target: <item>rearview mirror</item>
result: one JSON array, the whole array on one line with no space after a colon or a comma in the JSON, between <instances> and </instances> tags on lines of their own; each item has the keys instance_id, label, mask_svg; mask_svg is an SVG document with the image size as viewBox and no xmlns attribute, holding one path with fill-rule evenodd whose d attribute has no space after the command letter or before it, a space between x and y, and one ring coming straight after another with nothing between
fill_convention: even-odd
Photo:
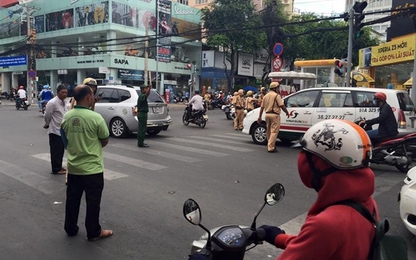
<instances>
[{"instance_id":1,"label":"rearview mirror","mask_svg":"<svg viewBox=\"0 0 416 260\"><path fill-rule=\"evenodd\" d=\"M279 183L277 183L275 184L266 191L265 198L264 197L265 203L266 203L270 206L272 206L276 204L281 200L283 199L285 194L285 190L283 185Z\"/></svg>"},{"instance_id":2,"label":"rearview mirror","mask_svg":"<svg viewBox=\"0 0 416 260\"><path fill-rule=\"evenodd\" d=\"M201 223L202 217L200 208L198 204L195 200L191 199L187 199L189 200L186 200L183 206L183 213L186 220L194 225L198 225Z\"/></svg>"}]
</instances>

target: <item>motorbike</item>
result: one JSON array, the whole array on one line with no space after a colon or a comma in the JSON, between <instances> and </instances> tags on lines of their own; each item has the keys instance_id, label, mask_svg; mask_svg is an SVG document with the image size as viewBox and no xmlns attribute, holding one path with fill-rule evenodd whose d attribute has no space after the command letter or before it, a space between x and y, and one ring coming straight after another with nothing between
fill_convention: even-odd
<instances>
[{"instance_id":1,"label":"motorbike","mask_svg":"<svg viewBox=\"0 0 416 260\"><path fill-rule=\"evenodd\" d=\"M371 163L378 164L384 164L396 167L400 172L407 173L409 169L416 165L416 133L400 133L392 138L388 140L384 140L378 143L373 144L372 152L372 156ZM365 120L365 118L360 117L353 121L358 125L360 121ZM366 125L361 126L366 130L371 130L371 127Z\"/></svg>"},{"instance_id":2,"label":"motorbike","mask_svg":"<svg viewBox=\"0 0 416 260\"><path fill-rule=\"evenodd\" d=\"M229 104L222 105L221 110L224 111L225 114L227 119L229 120L233 120L235 117L235 110L234 105L230 104L232 103L227 103Z\"/></svg>"},{"instance_id":3,"label":"motorbike","mask_svg":"<svg viewBox=\"0 0 416 260\"><path fill-rule=\"evenodd\" d=\"M186 220L192 224L201 227L206 233L197 240L193 241L191 250L191 254L200 254L211 260L243 260L246 252L257 246L259 244L263 244L266 234L265 229L256 227L256 222L257 218L266 205L273 206L283 199L285 194L285 190L282 184L276 183L268 189L264 197L264 202L257 214L256 214L250 227L241 225L231 225L219 227L209 230L201 224L202 218L201 210L197 202L193 199L189 199L184 202L183 209L183 214Z\"/></svg>"},{"instance_id":4,"label":"motorbike","mask_svg":"<svg viewBox=\"0 0 416 260\"><path fill-rule=\"evenodd\" d=\"M27 98L21 98L16 100L16 109L19 110L20 108L24 108L22 109L27 110L30 105L30 104Z\"/></svg>"},{"instance_id":5,"label":"motorbike","mask_svg":"<svg viewBox=\"0 0 416 260\"><path fill-rule=\"evenodd\" d=\"M197 125L202 128L204 128L205 127L208 120L208 116L206 114L205 109L203 110L199 110L194 112L191 107L187 105L185 108L184 113L182 119L182 121L185 126L189 125L189 123L192 123ZM190 118L188 118L188 110L191 110L190 113L193 116Z\"/></svg>"},{"instance_id":6,"label":"motorbike","mask_svg":"<svg viewBox=\"0 0 416 260\"><path fill-rule=\"evenodd\" d=\"M45 115L46 106L48 102L48 100L47 102L46 100L42 102L42 111L41 109L43 115L44 113Z\"/></svg>"}]
</instances>

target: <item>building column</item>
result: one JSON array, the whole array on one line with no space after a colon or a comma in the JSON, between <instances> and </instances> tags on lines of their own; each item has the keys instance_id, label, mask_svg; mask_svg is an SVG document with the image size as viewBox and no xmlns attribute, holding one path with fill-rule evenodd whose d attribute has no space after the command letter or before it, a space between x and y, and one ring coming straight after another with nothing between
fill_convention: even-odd
<instances>
[{"instance_id":1,"label":"building column","mask_svg":"<svg viewBox=\"0 0 416 260\"><path fill-rule=\"evenodd\" d=\"M160 93L163 93L164 95L164 74L163 72L159 72L160 76L160 81L158 85L159 89L156 90ZM156 81L158 80L156 75Z\"/></svg>"},{"instance_id":2,"label":"building column","mask_svg":"<svg viewBox=\"0 0 416 260\"><path fill-rule=\"evenodd\" d=\"M78 48L77 52L78 50L78 55L81 56L79 55L84 55L84 46L82 45L83 41L83 38L81 37L79 37L77 38L78 42Z\"/></svg>"},{"instance_id":3,"label":"building column","mask_svg":"<svg viewBox=\"0 0 416 260\"><path fill-rule=\"evenodd\" d=\"M50 55L51 53L51 58L56 58L57 56L57 48L56 44L59 42L53 41L51 43L52 47L51 45L51 51Z\"/></svg>"},{"instance_id":4,"label":"building column","mask_svg":"<svg viewBox=\"0 0 416 260\"><path fill-rule=\"evenodd\" d=\"M1 76L1 86L2 92L9 92L11 88L11 73L2 73Z\"/></svg>"},{"instance_id":5,"label":"building column","mask_svg":"<svg viewBox=\"0 0 416 260\"><path fill-rule=\"evenodd\" d=\"M81 85L85 77L84 76L83 71L82 69L78 69L77 72L77 85Z\"/></svg>"},{"instance_id":6,"label":"building column","mask_svg":"<svg viewBox=\"0 0 416 260\"><path fill-rule=\"evenodd\" d=\"M58 81L58 75L56 70L52 70L51 72L50 70L50 86L52 90L53 93L57 93L56 92Z\"/></svg>"}]
</instances>

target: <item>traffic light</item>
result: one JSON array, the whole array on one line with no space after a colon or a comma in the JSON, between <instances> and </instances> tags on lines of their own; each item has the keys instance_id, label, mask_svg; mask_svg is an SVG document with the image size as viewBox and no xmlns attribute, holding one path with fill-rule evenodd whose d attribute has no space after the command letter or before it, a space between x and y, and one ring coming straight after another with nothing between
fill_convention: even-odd
<instances>
[{"instance_id":1,"label":"traffic light","mask_svg":"<svg viewBox=\"0 0 416 260\"><path fill-rule=\"evenodd\" d=\"M335 67L336 67L334 71L335 73L341 77L344 77L345 73L345 60L335 60Z\"/></svg>"},{"instance_id":2,"label":"traffic light","mask_svg":"<svg viewBox=\"0 0 416 260\"><path fill-rule=\"evenodd\" d=\"M354 30L355 38L359 39L364 32L365 31L361 30L364 25L362 22L364 20L365 16L363 13L363 11L366 7L367 6L367 2L366 1L362 2L355 2L353 8L356 14L354 16Z\"/></svg>"},{"instance_id":3,"label":"traffic light","mask_svg":"<svg viewBox=\"0 0 416 260\"><path fill-rule=\"evenodd\" d=\"M190 78L188 81L188 86L191 86L193 82L192 78L191 80Z\"/></svg>"}]
</instances>

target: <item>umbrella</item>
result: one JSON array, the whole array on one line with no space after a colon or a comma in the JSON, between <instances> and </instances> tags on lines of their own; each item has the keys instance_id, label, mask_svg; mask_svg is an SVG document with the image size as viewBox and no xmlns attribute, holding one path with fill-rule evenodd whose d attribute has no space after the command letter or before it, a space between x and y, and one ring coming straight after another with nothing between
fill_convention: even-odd
<instances>
[{"instance_id":1,"label":"umbrella","mask_svg":"<svg viewBox=\"0 0 416 260\"><path fill-rule=\"evenodd\" d=\"M249 91L257 92L258 90L256 87L252 86L246 86L242 89L246 92Z\"/></svg>"},{"instance_id":2,"label":"umbrella","mask_svg":"<svg viewBox=\"0 0 416 260\"><path fill-rule=\"evenodd\" d=\"M412 86L413 80L413 78L411 78L407 80L403 85L404 86Z\"/></svg>"},{"instance_id":3,"label":"umbrella","mask_svg":"<svg viewBox=\"0 0 416 260\"><path fill-rule=\"evenodd\" d=\"M352 72L351 73L351 78L353 78L358 83L373 83L376 81L368 75L364 73L362 73L358 71L354 71Z\"/></svg>"},{"instance_id":4,"label":"umbrella","mask_svg":"<svg viewBox=\"0 0 416 260\"><path fill-rule=\"evenodd\" d=\"M315 74L311 73L298 72L292 71L288 71L290 72L273 72L269 73L269 77L272 78L291 79L315 79L317 78Z\"/></svg>"}]
</instances>

